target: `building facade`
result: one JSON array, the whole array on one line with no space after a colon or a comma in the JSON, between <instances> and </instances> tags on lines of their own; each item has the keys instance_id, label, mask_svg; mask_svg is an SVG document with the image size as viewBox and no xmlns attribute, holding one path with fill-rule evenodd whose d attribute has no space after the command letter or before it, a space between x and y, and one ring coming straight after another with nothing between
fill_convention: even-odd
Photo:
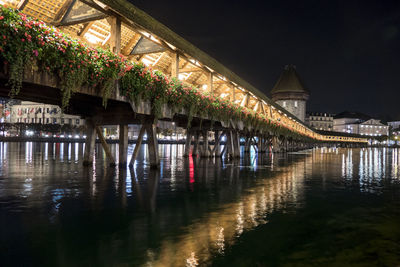
<instances>
[{"instance_id":1,"label":"building facade","mask_svg":"<svg viewBox=\"0 0 400 267\"><path fill-rule=\"evenodd\" d=\"M12 123L27 123L50 124L59 124L61 125L68 124L72 126L80 126L84 125L84 120L80 118L80 116L66 114L62 112L60 107L56 105L43 104L27 101L21 101L21 103L13 105L8 109L11 109L7 112L6 121Z\"/></svg>"},{"instance_id":2,"label":"building facade","mask_svg":"<svg viewBox=\"0 0 400 267\"><path fill-rule=\"evenodd\" d=\"M388 122L388 125L393 129L395 129L400 128L400 121L390 121L392 122Z\"/></svg>"},{"instance_id":3,"label":"building facade","mask_svg":"<svg viewBox=\"0 0 400 267\"><path fill-rule=\"evenodd\" d=\"M389 126L384 124L378 119L374 119L366 115L361 113L349 112L346 111L336 115L333 121L333 130L337 132L343 132L363 135L370 136L388 136L389 132Z\"/></svg>"},{"instance_id":4,"label":"building facade","mask_svg":"<svg viewBox=\"0 0 400 267\"><path fill-rule=\"evenodd\" d=\"M284 69L279 78L277 82L271 91L272 100L281 106L294 115L300 120L304 122L306 115L306 102L309 97L309 93L297 72L295 65L287 65Z\"/></svg>"},{"instance_id":5,"label":"building facade","mask_svg":"<svg viewBox=\"0 0 400 267\"><path fill-rule=\"evenodd\" d=\"M333 131L333 122L334 114L324 113L320 113L316 112L314 113L307 113L306 116L306 121L305 119L306 124L318 130L329 131Z\"/></svg>"}]
</instances>

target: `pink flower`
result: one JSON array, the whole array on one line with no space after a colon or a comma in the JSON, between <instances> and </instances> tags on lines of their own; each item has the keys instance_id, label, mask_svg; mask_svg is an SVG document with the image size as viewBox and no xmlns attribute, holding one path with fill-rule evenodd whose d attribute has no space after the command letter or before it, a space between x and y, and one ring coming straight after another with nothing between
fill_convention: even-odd
<instances>
[{"instance_id":1,"label":"pink flower","mask_svg":"<svg viewBox=\"0 0 400 267\"><path fill-rule=\"evenodd\" d=\"M38 50L34 50L32 51L33 53L37 58L38 54Z\"/></svg>"},{"instance_id":2,"label":"pink flower","mask_svg":"<svg viewBox=\"0 0 400 267\"><path fill-rule=\"evenodd\" d=\"M4 18L4 16L0 16L0 20L3 20Z\"/></svg>"}]
</instances>

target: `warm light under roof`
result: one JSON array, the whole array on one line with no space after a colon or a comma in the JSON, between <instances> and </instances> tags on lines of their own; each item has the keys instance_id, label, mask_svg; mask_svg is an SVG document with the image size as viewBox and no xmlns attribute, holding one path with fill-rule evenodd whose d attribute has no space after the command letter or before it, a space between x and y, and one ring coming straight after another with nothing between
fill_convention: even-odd
<instances>
[{"instance_id":1,"label":"warm light under roof","mask_svg":"<svg viewBox=\"0 0 400 267\"><path fill-rule=\"evenodd\" d=\"M102 40L98 37L94 35L89 32L85 33L84 37L85 37L87 41L93 44L94 44L102 42Z\"/></svg>"},{"instance_id":2,"label":"warm light under roof","mask_svg":"<svg viewBox=\"0 0 400 267\"><path fill-rule=\"evenodd\" d=\"M148 66L152 65L152 63L149 59L145 58L142 58L141 61L144 65Z\"/></svg>"}]
</instances>

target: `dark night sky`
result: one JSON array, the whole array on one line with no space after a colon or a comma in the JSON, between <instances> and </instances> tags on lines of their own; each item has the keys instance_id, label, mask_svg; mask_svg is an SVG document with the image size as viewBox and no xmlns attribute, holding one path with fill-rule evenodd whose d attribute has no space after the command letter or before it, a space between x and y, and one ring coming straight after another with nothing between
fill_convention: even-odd
<instances>
[{"instance_id":1,"label":"dark night sky","mask_svg":"<svg viewBox=\"0 0 400 267\"><path fill-rule=\"evenodd\" d=\"M344 110L358 111L373 115L389 115L400 118L400 1L365 0L355 1L271 1L235 0L201 1L131 0L131 2L216 59L268 95L285 64L294 63L300 75L311 92L307 110L339 113Z\"/></svg>"}]
</instances>

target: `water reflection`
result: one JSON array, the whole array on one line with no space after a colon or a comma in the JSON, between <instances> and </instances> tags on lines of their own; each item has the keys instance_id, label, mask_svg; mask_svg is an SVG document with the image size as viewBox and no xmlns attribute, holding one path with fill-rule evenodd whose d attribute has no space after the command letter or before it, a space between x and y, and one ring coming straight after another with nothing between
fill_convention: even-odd
<instances>
[{"instance_id":1,"label":"water reflection","mask_svg":"<svg viewBox=\"0 0 400 267\"><path fill-rule=\"evenodd\" d=\"M103 150L97 145L93 164L88 168L82 168L84 145L77 143L29 143L0 143L0 226L1 232L0 245L11 251L20 251L22 246L29 251L34 247L47 252L27 257L13 258L13 262L22 265L45 262L49 265L56 265L61 261L63 265L76 265L84 262L90 265L179 266L203 266L211 263L215 256L224 256L241 237L252 230L269 224L275 214L302 214L307 207L310 190L321 185L324 192L333 188L356 189L361 193L382 194L386 185L398 183L400 160L398 149L340 149L326 148L287 154L259 154L253 149L239 161L231 162L219 159L182 158L184 147L180 145L160 145L161 169L156 171L148 169L147 149L142 149L137 161L131 169L108 168ZM39 237L31 244L25 244L25 239ZM111 151L117 156L116 146L112 146ZM11 259L13 255L6 252L5 256ZM130 155L134 146L129 146ZM77 244L70 240L81 240Z\"/></svg>"}]
</instances>

